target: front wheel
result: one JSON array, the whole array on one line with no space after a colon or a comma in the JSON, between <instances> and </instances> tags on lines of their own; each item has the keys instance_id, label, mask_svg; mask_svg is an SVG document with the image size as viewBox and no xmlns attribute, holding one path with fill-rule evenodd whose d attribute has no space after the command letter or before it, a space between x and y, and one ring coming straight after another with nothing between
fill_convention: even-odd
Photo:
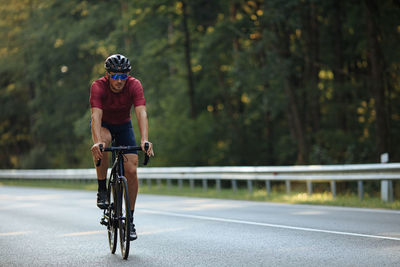
<instances>
[{"instance_id":1,"label":"front wheel","mask_svg":"<svg viewBox=\"0 0 400 267\"><path fill-rule=\"evenodd\" d=\"M126 259L128 258L130 245L130 225L131 220L130 211L130 204L128 190L127 182L126 177L120 176L120 199L119 204L120 202L119 217L119 225L120 241L121 253L123 258Z\"/></svg>"},{"instance_id":2,"label":"front wheel","mask_svg":"<svg viewBox=\"0 0 400 267\"><path fill-rule=\"evenodd\" d=\"M109 246L112 254L114 254L116 250L117 244L117 233L118 223L117 202L117 198L115 183L109 183L109 190L108 194L109 200L109 206L106 212L107 212L108 218L108 227L107 225L108 234Z\"/></svg>"}]
</instances>

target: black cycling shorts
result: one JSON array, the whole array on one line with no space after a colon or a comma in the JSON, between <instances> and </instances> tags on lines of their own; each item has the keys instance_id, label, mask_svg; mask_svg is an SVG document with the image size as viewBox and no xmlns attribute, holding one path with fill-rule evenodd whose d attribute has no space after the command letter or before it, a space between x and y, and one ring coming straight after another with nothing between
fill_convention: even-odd
<instances>
[{"instance_id":1,"label":"black cycling shorts","mask_svg":"<svg viewBox=\"0 0 400 267\"><path fill-rule=\"evenodd\" d=\"M101 126L109 130L112 136L112 137L115 141L115 146L137 146L133 129L131 122L130 121L125 123L116 125L111 124L104 122L103 121ZM124 153L127 154L138 154L137 151L128 151Z\"/></svg>"}]
</instances>

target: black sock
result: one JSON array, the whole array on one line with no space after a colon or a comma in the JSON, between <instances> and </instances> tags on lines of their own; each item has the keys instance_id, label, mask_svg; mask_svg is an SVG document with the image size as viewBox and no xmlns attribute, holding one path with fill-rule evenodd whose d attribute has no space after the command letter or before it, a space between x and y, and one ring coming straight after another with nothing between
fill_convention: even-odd
<instances>
[{"instance_id":1,"label":"black sock","mask_svg":"<svg viewBox=\"0 0 400 267\"><path fill-rule=\"evenodd\" d=\"M133 223L133 220L134 210L129 211L131 212L131 220Z\"/></svg>"},{"instance_id":2,"label":"black sock","mask_svg":"<svg viewBox=\"0 0 400 267\"><path fill-rule=\"evenodd\" d=\"M106 191L106 179L102 180L98 180L98 189L99 193L101 191Z\"/></svg>"}]
</instances>

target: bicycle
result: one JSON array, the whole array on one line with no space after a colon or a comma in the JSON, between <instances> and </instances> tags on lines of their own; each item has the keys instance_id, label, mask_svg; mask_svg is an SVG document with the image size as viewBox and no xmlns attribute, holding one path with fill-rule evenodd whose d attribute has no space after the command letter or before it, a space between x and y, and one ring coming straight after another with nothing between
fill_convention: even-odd
<instances>
[{"instance_id":1,"label":"bicycle","mask_svg":"<svg viewBox=\"0 0 400 267\"><path fill-rule=\"evenodd\" d=\"M123 259L127 259L129 255L130 241L130 204L128 190L127 181L124 175L124 152L129 151L140 151L143 149L139 146L113 146L103 148L100 144L100 151L112 152L112 159L113 165L112 165L110 177L107 184L107 196L109 205L103 212L103 216L99 222L107 227L109 246L112 254L115 253L117 245L117 237L118 233L117 229L119 229L120 243L121 252ZM149 158L146 153L143 165L147 165ZM145 150L147 151L149 147L149 143L145 143ZM95 166L99 166L102 160L99 160Z\"/></svg>"}]
</instances>

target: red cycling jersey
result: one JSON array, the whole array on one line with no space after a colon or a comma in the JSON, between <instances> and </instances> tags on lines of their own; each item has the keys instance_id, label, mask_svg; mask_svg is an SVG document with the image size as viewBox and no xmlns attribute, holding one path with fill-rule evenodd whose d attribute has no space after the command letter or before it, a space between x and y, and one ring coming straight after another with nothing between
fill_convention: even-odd
<instances>
[{"instance_id":1,"label":"red cycling jersey","mask_svg":"<svg viewBox=\"0 0 400 267\"><path fill-rule=\"evenodd\" d=\"M143 93L143 89L140 81L130 76L128 77L124 88L121 92L117 93L112 92L109 86L108 78L105 76L92 83L89 102L92 108L99 108L103 110L102 122L103 121L110 124L122 124L131 120L130 112L133 104L135 107L145 105L145 99Z\"/></svg>"}]
</instances>

